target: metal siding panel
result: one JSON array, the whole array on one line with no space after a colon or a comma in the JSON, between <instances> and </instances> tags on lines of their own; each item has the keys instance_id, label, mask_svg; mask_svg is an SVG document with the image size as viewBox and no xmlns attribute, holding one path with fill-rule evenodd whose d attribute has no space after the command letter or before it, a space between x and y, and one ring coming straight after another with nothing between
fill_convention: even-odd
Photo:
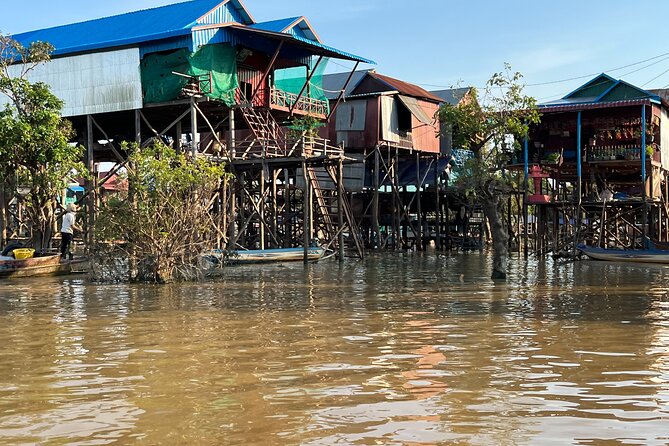
<instances>
[{"instance_id":1,"label":"metal siding panel","mask_svg":"<svg viewBox=\"0 0 669 446\"><path fill-rule=\"evenodd\" d=\"M336 111L336 132L347 131L365 131L365 125L366 111L367 101L350 101L345 103L341 103Z\"/></svg>"},{"instance_id":2,"label":"metal siding panel","mask_svg":"<svg viewBox=\"0 0 669 446\"><path fill-rule=\"evenodd\" d=\"M188 48L192 50L193 46L193 41L191 36L184 36L177 39L171 40L164 40L143 44L140 48L140 59L146 55L152 53L171 50L183 48Z\"/></svg>"},{"instance_id":3,"label":"metal siding panel","mask_svg":"<svg viewBox=\"0 0 669 446\"><path fill-rule=\"evenodd\" d=\"M192 43L193 44L192 49L195 50L204 45L220 43L230 43L234 46L236 42L233 35L229 31L224 28L209 29L197 30L193 32Z\"/></svg>"},{"instance_id":4,"label":"metal siding panel","mask_svg":"<svg viewBox=\"0 0 669 446\"><path fill-rule=\"evenodd\" d=\"M68 117L137 109L143 107L138 48L60 58L36 67L29 75L30 82L43 82L49 85L55 95L64 101L63 116ZM19 74L20 66L12 66L9 74L15 76ZM0 97L0 104L4 105L8 102L7 97Z\"/></svg>"},{"instance_id":5,"label":"metal siding panel","mask_svg":"<svg viewBox=\"0 0 669 446\"><path fill-rule=\"evenodd\" d=\"M209 14L197 22L202 25L206 25L219 24L231 22L244 23L243 19L238 12L233 6L231 2L227 2L227 3L217 8Z\"/></svg>"}]
</instances>

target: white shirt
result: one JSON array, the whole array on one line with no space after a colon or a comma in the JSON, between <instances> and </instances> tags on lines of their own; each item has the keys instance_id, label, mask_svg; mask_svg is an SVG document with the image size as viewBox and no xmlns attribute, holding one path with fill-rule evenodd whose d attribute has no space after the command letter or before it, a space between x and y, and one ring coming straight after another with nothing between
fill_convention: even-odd
<instances>
[{"instance_id":1,"label":"white shirt","mask_svg":"<svg viewBox=\"0 0 669 446\"><path fill-rule=\"evenodd\" d=\"M62 222L61 231L59 232L64 233L73 234L73 227L75 224L75 214L72 212L68 212L63 215Z\"/></svg>"}]
</instances>

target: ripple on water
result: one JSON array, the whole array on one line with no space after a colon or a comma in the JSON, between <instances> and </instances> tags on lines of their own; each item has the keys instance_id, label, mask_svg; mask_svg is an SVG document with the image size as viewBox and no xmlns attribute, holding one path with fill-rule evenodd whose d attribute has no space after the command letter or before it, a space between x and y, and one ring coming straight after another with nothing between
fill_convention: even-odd
<instances>
[{"instance_id":1,"label":"ripple on water","mask_svg":"<svg viewBox=\"0 0 669 446\"><path fill-rule=\"evenodd\" d=\"M90 285L81 280L55 279L2 283L0 293L0 444L43 443L92 444L144 442L148 444L449 444L565 444L613 442L663 445L669 442L669 304L666 300L669 269L586 262L566 264L512 261L508 284L490 282L490 258L476 253L449 256L372 256L364 262L229 268L217 282L166 286Z\"/></svg>"}]
</instances>

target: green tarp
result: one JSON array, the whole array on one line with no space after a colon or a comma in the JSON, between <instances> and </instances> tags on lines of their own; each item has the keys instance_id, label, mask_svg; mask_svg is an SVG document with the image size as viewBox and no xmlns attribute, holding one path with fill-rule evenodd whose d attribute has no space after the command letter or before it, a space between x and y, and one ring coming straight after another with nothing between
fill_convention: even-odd
<instances>
[{"instance_id":1,"label":"green tarp","mask_svg":"<svg viewBox=\"0 0 669 446\"><path fill-rule=\"evenodd\" d=\"M307 81L308 74L313 68L317 59L315 57L311 64L309 72L306 66L282 69L276 70L274 74L274 84L277 89L298 95L302 90ZM329 59L325 57L318 65L311 79L309 88L304 90L303 97L308 97L323 101L329 105L328 99L323 88L322 78L327 66Z\"/></svg>"},{"instance_id":2,"label":"green tarp","mask_svg":"<svg viewBox=\"0 0 669 446\"><path fill-rule=\"evenodd\" d=\"M192 76L207 75L212 74L211 93L205 94L209 97L220 100L230 106L235 104L235 91L238 87L236 53L235 49L228 45L217 44L219 45L206 45L200 48L197 52L193 53L186 49L181 49L168 54L150 54L144 57L141 63L141 71L144 99L145 103L157 103L171 101L178 98L183 88L188 82L187 78L173 74L175 72Z\"/></svg>"}]
</instances>

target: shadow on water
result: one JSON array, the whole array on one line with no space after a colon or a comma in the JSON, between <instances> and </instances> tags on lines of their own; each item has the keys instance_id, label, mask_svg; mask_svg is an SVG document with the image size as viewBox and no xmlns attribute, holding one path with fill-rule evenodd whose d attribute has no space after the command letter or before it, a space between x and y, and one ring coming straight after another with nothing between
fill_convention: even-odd
<instances>
[{"instance_id":1,"label":"shadow on water","mask_svg":"<svg viewBox=\"0 0 669 446\"><path fill-rule=\"evenodd\" d=\"M0 443L104 444L108 443L239 444L572 444L609 441L665 445L669 416L669 267L592 262L562 263L512 258L508 283L490 281L490 258L477 253L453 255L374 255L362 262L254 266L227 268L218 279L199 284L151 285L97 285L73 278L2 282L0 295Z\"/></svg>"}]
</instances>

